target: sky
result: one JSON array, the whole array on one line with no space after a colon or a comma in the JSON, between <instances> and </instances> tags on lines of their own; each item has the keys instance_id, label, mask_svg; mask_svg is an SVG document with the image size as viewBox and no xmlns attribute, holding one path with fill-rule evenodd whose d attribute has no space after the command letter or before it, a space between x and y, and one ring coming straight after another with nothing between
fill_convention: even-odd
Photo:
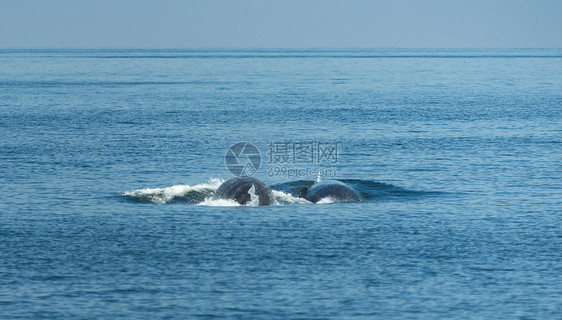
<instances>
[{"instance_id":1,"label":"sky","mask_svg":"<svg viewBox=\"0 0 562 320\"><path fill-rule=\"evenodd\" d=\"M413 27L397 47L458 48L483 47L495 48L532 47L551 48L562 47L562 0L475 0L471 1L443 0L414 0L378 1L356 0L339 1L303 0L266 1L250 0L202 0L170 1L68 0L0 0L0 48L160 48L164 46L151 30L159 34L170 46L178 48L239 48L390 47Z\"/></svg>"}]
</instances>

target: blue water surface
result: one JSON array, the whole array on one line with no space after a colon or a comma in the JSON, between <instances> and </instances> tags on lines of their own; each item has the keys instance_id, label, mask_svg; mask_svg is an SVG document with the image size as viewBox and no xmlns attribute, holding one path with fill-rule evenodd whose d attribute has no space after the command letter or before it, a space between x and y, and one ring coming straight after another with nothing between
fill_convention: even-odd
<instances>
[{"instance_id":1,"label":"blue water surface","mask_svg":"<svg viewBox=\"0 0 562 320\"><path fill-rule=\"evenodd\" d=\"M539 318L552 319L562 315L562 51L558 49L396 49L387 55L387 49L175 50L39 50L2 49L0 57L0 319L160 318L205 319ZM254 176L273 186L280 204L267 207L225 206L209 200L219 182L232 176L225 166L225 152L234 142L252 142L261 152L261 166ZM310 204L299 200L304 188L317 180L320 171L360 189L367 201L355 203ZM312 144L312 161L294 158L295 147ZM286 162L276 161L271 145L288 145ZM337 157L320 157L319 143L337 147Z\"/></svg>"}]
</instances>

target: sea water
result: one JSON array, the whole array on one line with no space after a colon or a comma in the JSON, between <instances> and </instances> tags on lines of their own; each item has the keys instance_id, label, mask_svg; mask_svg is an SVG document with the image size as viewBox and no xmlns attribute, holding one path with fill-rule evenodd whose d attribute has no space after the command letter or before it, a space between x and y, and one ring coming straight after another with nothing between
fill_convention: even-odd
<instances>
[{"instance_id":1,"label":"sea water","mask_svg":"<svg viewBox=\"0 0 562 320\"><path fill-rule=\"evenodd\" d=\"M562 314L562 51L558 49L389 49L171 50L39 50L2 49L0 57L0 319L68 318L291 319L453 318L557 318ZM212 196L221 182L233 177L225 157L230 147L242 141L259 149L260 162L251 164L251 174L272 186L277 205L264 207L246 206ZM365 202L312 204L305 200L306 189L317 180L340 179L364 194ZM252 156L241 155L240 164L251 163Z\"/></svg>"}]
</instances>

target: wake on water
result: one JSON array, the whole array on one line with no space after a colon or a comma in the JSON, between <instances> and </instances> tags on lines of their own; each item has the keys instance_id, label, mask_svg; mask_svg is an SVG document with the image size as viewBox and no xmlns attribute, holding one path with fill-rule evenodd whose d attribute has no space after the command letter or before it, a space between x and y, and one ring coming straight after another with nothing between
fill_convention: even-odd
<instances>
[{"instance_id":1,"label":"wake on water","mask_svg":"<svg viewBox=\"0 0 562 320\"><path fill-rule=\"evenodd\" d=\"M118 196L137 202L162 204L171 203L184 203L192 205L213 206L242 206L234 200L220 199L215 199L214 195L218 187L226 180L213 178L206 183L192 185L178 185L162 188L146 188L122 193ZM412 191L391 185L370 180L345 179L347 180L339 180L348 184L361 193L367 202L372 199L383 200L395 199L399 197L402 199L427 195L438 194L434 192ZM275 205L308 204L313 204L304 198L306 191L316 181L299 180L273 185L271 187L275 200ZM255 189L253 186L249 191L251 199L247 206L258 206L259 202L259 198L255 193ZM338 202L334 199L328 198L324 198L316 204L326 204Z\"/></svg>"}]
</instances>

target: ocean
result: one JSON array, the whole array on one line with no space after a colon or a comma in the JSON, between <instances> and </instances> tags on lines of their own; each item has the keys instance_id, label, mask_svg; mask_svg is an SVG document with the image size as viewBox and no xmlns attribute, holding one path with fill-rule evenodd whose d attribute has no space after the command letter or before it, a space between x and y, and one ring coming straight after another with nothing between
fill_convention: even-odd
<instances>
[{"instance_id":1,"label":"ocean","mask_svg":"<svg viewBox=\"0 0 562 320\"><path fill-rule=\"evenodd\" d=\"M560 318L562 310L562 49L384 49L1 49L0 56L0 319L164 318L169 319L279 319ZM277 204L261 207L212 198L220 184L234 174L252 175L272 187ZM341 180L359 191L366 201L310 203L304 199L307 188L317 180ZM241 143L253 151L227 157Z\"/></svg>"}]
</instances>

